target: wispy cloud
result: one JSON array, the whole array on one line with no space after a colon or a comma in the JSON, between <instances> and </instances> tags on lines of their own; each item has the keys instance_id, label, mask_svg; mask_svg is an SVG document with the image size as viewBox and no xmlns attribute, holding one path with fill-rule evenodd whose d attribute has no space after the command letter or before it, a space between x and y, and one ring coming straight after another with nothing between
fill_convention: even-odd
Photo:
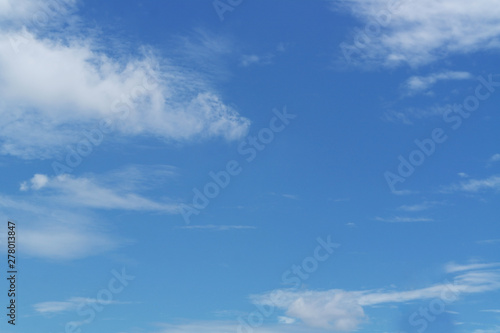
<instances>
[{"instance_id":1,"label":"wispy cloud","mask_svg":"<svg viewBox=\"0 0 500 333\"><path fill-rule=\"evenodd\" d=\"M178 204L164 197L160 200L147 198L143 193L162 185L176 177L176 168L166 165L132 165L102 174L87 174L83 176L62 175L53 177L37 173L30 179L20 184L21 195L8 196L0 194L0 207L3 213L28 222L24 224L23 236L20 240L22 250L28 256L53 260L73 260L112 251L130 242L116 235L105 232L106 221L98 216L95 211L105 210L140 211L164 214L176 214Z\"/></svg>"},{"instance_id":2,"label":"wispy cloud","mask_svg":"<svg viewBox=\"0 0 500 333\"><path fill-rule=\"evenodd\" d=\"M104 119L113 125L113 136L119 135L126 138L142 135L157 137L170 141L183 142L218 137L233 141L247 134L250 122L239 114L235 108L225 103L205 74L191 70L178 64L173 56L158 56L152 48L138 46L142 51L140 56L109 56L98 37L84 37L81 33L58 35L51 39L50 33L42 39L34 31L18 29L8 29L0 22L0 78L4 87L0 92L0 153L13 155L25 158L46 158L54 156L68 145L76 143L82 139L82 131L90 129ZM14 9L9 2L2 2L7 11L30 17L36 1L21 0L15 3L22 9ZM204 54L213 49L214 42L202 38L197 54Z\"/></svg>"},{"instance_id":3,"label":"wispy cloud","mask_svg":"<svg viewBox=\"0 0 500 333\"><path fill-rule=\"evenodd\" d=\"M496 327L489 329L477 329L472 332L474 333L500 333L500 326L496 326Z\"/></svg>"},{"instance_id":4,"label":"wispy cloud","mask_svg":"<svg viewBox=\"0 0 500 333\"><path fill-rule=\"evenodd\" d=\"M450 263L445 266L445 271L448 273L453 273L465 271L476 270L492 268L499 267L500 263L487 263L483 264L479 263L473 264L461 265L453 263Z\"/></svg>"},{"instance_id":5,"label":"wispy cloud","mask_svg":"<svg viewBox=\"0 0 500 333\"><path fill-rule=\"evenodd\" d=\"M500 190L500 176L495 175L488 178L482 179L472 179L448 186L443 189L443 192L468 192L475 193L486 190Z\"/></svg>"},{"instance_id":6,"label":"wispy cloud","mask_svg":"<svg viewBox=\"0 0 500 333\"><path fill-rule=\"evenodd\" d=\"M496 162L500 161L500 154L494 154L490 159L491 162Z\"/></svg>"},{"instance_id":7,"label":"wispy cloud","mask_svg":"<svg viewBox=\"0 0 500 333\"><path fill-rule=\"evenodd\" d=\"M264 54L259 55L254 53L250 54L245 54L241 56L240 62L240 66L244 67L248 67L252 65L258 65L263 66L272 64L275 57L280 53L285 52L286 48L284 43L279 43L276 48L275 51Z\"/></svg>"},{"instance_id":8,"label":"wispy cloud","mask_svg":"<svg viewBox=\"0 0 500 333\"><path fill-rule=\"evenodd\" d=\"M403 205L397 208L400 210L410 212L415 212L427 210L438 205L442 204L441 202L433 201L425 201L423 202L418 204L408 205Z\"/></svg>"},{"instance_id":9,"label":"wispy cloud","mask_svg":"<svg viewBox=\"0 0 500 333\"><path fill-rule=\"evenodd\" d=\"M183 226L177 227L178 229L199 230L205 230L222 231L237 230L252 229L256 229L256 227L254 226L240 225L189 225L187 226Z\"/></svg>"},{"instance_id":10,"label":"wispy cloud","mask_svg":"<svg viewBox=\"0 0 500 333\"><path fill-rule=\"evenodd\" d=\"M376 217L375 219L378 221L394 223L401 223L420 222L430 222L434 221L433 219L424 217L408 217L396 216L394 217L388 218Z\"/></svg>"},{"instance_id":11,"label":"wispy cloud","mask_svg":"<svg viewBox=\"0 0 500 333\"><path fill-rule=\"evenodd\" d=\"M276 196L292 200L298 200L300 199L299 195L288 193L283 193L269 192L268 194L272 196Z\"/></svg>"},{"instance_id":12,"label":"wispy cloud","mask_svg":"<svg viewBox=\"0 0 500 333\"><path fill-rule=\"evenodd\" d=\"M419 120L428 118L441 117L447 112L452 109L452 105L434 105L427 108L414 108L412 107L397 111L391 110L384 112L382 119L389 122L402 123L408 125L414 124L415 120Z\"/></svg>"},{"instance_id":13,"label":"wispy cloud","mask_svg":"<svg viewBox=\"0 0 500 333\"><path fill-rule=\"evenodd\" d=\"M30 189L36 192L43 192L45 196L41 197L35 194L35 197L42 201L49 201L56 202L70 206L84 207L98 209L113 209L154 211L173 214L179 212L179 205L171 202L160 202L149 199L122 187L115 187L109 184L105 184L94 176L80 177L65 174L63 175L50 177L42 174L35 174L30 180L21 183L20 188L23 191Z\"/></svg>"},{"instance_id":14,"label":"wispy cloud","mask_svg":"<svg viewBox=\"0 0 500 333\"><path fill-rule=\"evenodd\" d=\"M267 65L271 64L274 57L274 55L266 55L260 56L255 54L252 54L248 55L243 55L241 58L240 65L244 67L247 67L253 65Z\"/></svg>"},{"instance_id":15,"label":"wispy cloud","mask_svg":"<svg viewBox=\"0 0 500 333\"><path fill-rule=\"evenodd\" d=\"M393 291L373 290L351 291L336 289L324 291L294 291L283 289L273 291L252 297L253 303L261 305L273 305L283 310L288 317L299 319L311 327L340 331L355 331L366 317L365 309L369 307L378 306L382 304L396 304L442 297L442 293L452 289L455 294L463 295L489 292L500 289L500 270L474 270L471 266L462 274L455 276L453 285L447 284L436 284L425 288L403 291Z\"/></svg>"},{"instance_id":16,"label":"wispy cloud","mask_svg":"<svg viewBox=\"0 0 500 333\"><path fill-rule=\"evenodd\" d=\"M284 316L278 316L278 320L280 323L287 324L292 324L296 322L297 321L293 318L291 318Z\"/></svg>"},{"instance_id":17,"label":"wispy cloud","mask_svg":"<svg viewBox=\"0 0 500 333\"><path fill-rule=\"evenodd\" d=\"M445 71L447 72L434 73L427 76L413 76L408 79L404 85L407 90L409 94L414 94L425 91L440 81L449 80L461 80L470 79L474 77L469 72L453 71Z\"/></svg>"},{"instance_id":18,"label":"wispy cloud","mask_svg":"<svg viewBox=\"0 0 500 333\"><path fill-rule=\"evenodd\" d=\"M38 303L34 305L35 311L42 314L58 314L66 312L75 311L79 306L87 304L99 304L103 305L116 304L130 304L130 302L123 302L111 300L99 300L91 298L78 297L74 297L64 301L56 301L44 302Z\"/></svg>"},{"instance_id":19,"label":"wispy cloud","mask_svg":"<svg viewBox=\"0 0 500 333\"><path fill-rule=\"evenodd\" d=\"M482 240L476 242L479 244L493 244L500 243L500 239L490 239L488 240Z\"/></svg>"},{"instance_id":20,"label":"wispy cloud","mask_svg":"<svg viewBox=\"0 0 500 333\"><path fill-rule=\"evenodd\" d=\"M398 7L389 14L388 22L381 28L383 32L379 36L369 37L364 48L354 55L361 63L373 62L387 66L395 66L405 63L411 66L417 66L429 63L453 54L464 54L484 50L499 49L500 23L497 19L500 15L500 10L495 0L480 0L472 2L465 0L445 0L441 1L427 0L419 1L402 1ZM372 23L379 22L378 16L382 11L387 13L388 2L384 0L341 0L339 4L336 0L334 8L338 10L339 6L350 10L352 14L366 23Z\"/></svg>"},{"instance_id":21,"label":"wispy cloud","mask_svg":"<svg viewBox=\"0 0 500 333\"><path fill-rule=\"evenodd\" d=\"M201 321L197 322L173 325L175 324L160 324L160 330L154 332L163 333L229 333L240 332L269 333L319 333L324 332L312 329L303 325L292 325L281 322L278 324L267 324L251 327L247 324L241 324L241 322L229 321Z\"/></svg>"}]
</instances>

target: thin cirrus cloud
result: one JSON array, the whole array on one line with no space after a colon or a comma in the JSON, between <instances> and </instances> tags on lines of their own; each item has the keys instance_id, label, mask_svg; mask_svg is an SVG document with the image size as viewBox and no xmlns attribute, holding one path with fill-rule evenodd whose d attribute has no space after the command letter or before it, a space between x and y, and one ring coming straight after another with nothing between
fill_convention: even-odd
<instances>
[{"instance_id":1,"label":"thin cirrus cloud","mask_svg":"<svg viewBox=\"0 0 500 333\"><path fill-rule=\"evenodd\" d=\"M396 223L403 223L422 222L430 222L434 221L433 219L424 217L415 217L397 216L396 216L388 218L376 217L375 220L383 222Z\"/></svg>"},{"instance_id":2,"label":"thin cirrus cloud","mask_svg":"<svg viewBox=\"0 0 500 333\"><path fill-rule=\"evenodd\" d=\"M486 245L490 245L500 243L500 239L490 239L486 240L480 240L476 242L477 244Z\"/></svg>"},{"instance_id":3,"label":"thin cirrus cloud","mask_svg":"<svg viewBox=\"0 0 500 333\"><path fill-rule=\"evenodd\" d=\"M224 102L203 74L187 70L182 66L176 65L174 58L157 57L154 50L142 46L142 55L134 57L110 57L103 50L103 41L79 34L59 36L53 39L39 37L35 28L26 30L21 28L15 30L2 28L6 18L0 15L0 62L2 87L0 91L0 153L26 158L51 158L64 147L81 139L82 130L89 129L105 119L112 124L116 134L128 137L143 135L158 137L168 141L184 142L214 137L221 137L227 140L237 140L247 133L250 121L239 114L235 109ZM33 0L16 1L24 10L15 10L18 15L24 15L28 20L41 3ZM11 6L11 2L3 0L0 6Z\"/></svg>"},{"instance_id":4,"label":"thin cirrus cloud","mask_svg":"<svg viewBox=\"0 0 500 333\"><path fill-rule=\"evenodd\" d=\"M406 108L403 110L391 110L384 112L382 119L386 121L398 123L402 123L406 125L413 125L415 122L415 120L419 120L436 117L441 117L452 109L452 105L447 104L445 105L433 105L426 108L416 108L414 107Z\"/></svg>"},{"instance_id":5,"label":"thin cirrus cloud","mask_svg":"<svg viewBox=\"0 0 500 333\"><path fill-rule=\"evenodd\" d=\"M454 263L450 263L445 266L445 271L448 273L453 273L472 270L485 269L499 267L500 263L479 263L473 264L461 265Z\"/></svg>"},{"instance_id":6,"label":"thin cirrus cloud","mask_svg":"<svg viewBox=\"0 0 500 333\"><path fill-rule=\"evenodd\" d=\"M242 225L215 225L209 224L211 225L193 225L177 227L178 229L197 230L203 230L222 231L239 230L252 229L256 229L256 227L254 226Z\"/></svg>"},{"instance_id":7,"label":"thin cirrus cloud","mask_svg":"<svg viewBox=\"0 0 500 333\"><path fill-rule=\"evenodd\" d=\"M496 175L483 179L469 179L456 184L453 184L444 188L443 192L447 193L458 192L464 192L475 193L484 191L489 190L500 190L500 176Z\"/></svg>"},{"instance_id":8,"label":"thin cirrus cloud","mask_svg":"<svg viewBox=\"0 0 500 333\"><path fill-rule=\"evenodd\" d=\"M366 319L366 309L383 305L390 305L406 303L412 301L418 301L429 300L443 297L443 293L451 292L458 297L470 294L484 293L500 289L500 269L484 269L498 266L498 264L477 265L461 266L459 270L461 274L455 276L453 284L443 283L419 289L399 291L368 290L358 291L349 291L337 289L324 291L293 291L285 289L273 291L259 295L252 296L253 302L258 305L276 306L285 312L287 317L295 318L312 327L336 331L356 331Z\"/></svg>"},{"instance_id":9,"label":"thin cirrus cloud","mask_svg":"<svg viewBox=\"0 0 500 333\"><path fill-rule=\"evenodd\" d=\"M36 312L42 314L58 314L77 310L79 306L87 304L95 304L97 303L102 305L119 304L130 304L130 302L123 302L111 300L100 300L92 298L77 297L73 297L65 301L51 301L38 303L33 306Z\"/></svg>"},{"instance_id":10,"label":"thin cirrus cloud","mask_svg":"<svg viewBox=\"0 0 500 333\"><path fill-rule=\"evenodd\" d=\"M259 66L269 65L273 63L273 61L277 55L286 51L286 47L284 43L279 43L274 51L259 55L254 53L250 54L242 54L240 61L240 66L244 67L248 67L254 65L261 65Z\"/></svg>"},{"instance_id":11,"label":"thin cirrus cloud","mask_svg":"<svg viewBox=\"0 0 500 333\"><path fill-rule=\"evenodd\" d=\"M490 159L490 162L496 162L500 161L500 154L497 153L497 154L492 155Z\"/></svg>"},{"instance_id":12,"label":"thin cirrus cloud","mask_svg":"<svg viewBox=\"0 0 500 333\"><path fill-rule=\"evenodd\" d=\"M410 212L415 212L427 210L437 205L441 205L442 203L441 202L433 201L425 201L423 202L418 204L408 205L403 205L397 208L400 210Z\"/></svg>"},{"instance_id":13,"label":"thin cirrus cloud","mask_svg":"<svg viewBox=\"0 0 500 333\"><path fill-rule=\"evenodd\" d=\"M411 66L421 66L454 54L465 54L483 50L498 49L500 45L499 39L500 33L500 8L495 0L480 0L472 2L467 0L449 0L437 1L431 0L409 1L397 1L395 8L390 7L391 1L379 0L343 0L339 2L333 2L332 8L336 11L340 8L347 9L365 24L375 24L382 21L380 33L374 34L366 40L363 48L354 52L353 57L361 62L373 62L387 66L397 66L403 64L407 64ZM388 16L377 17L381 13L388 13Z\"/></svg>"},{"instance_id":14,"label":"thin cirrus cloud","mask_svg":"<svg viewBox=\"0 0 500 333\"><path fill-rule=\"evenodd\" d=\"M469 72L453 71L445 71L447 72L434 73L427 76L413 76L408 79L404 85L407 90L409 94L415 94L420 92L424 92L440 81L459 80L471 79L473 76Z\"/></svg>"}]
</instances>

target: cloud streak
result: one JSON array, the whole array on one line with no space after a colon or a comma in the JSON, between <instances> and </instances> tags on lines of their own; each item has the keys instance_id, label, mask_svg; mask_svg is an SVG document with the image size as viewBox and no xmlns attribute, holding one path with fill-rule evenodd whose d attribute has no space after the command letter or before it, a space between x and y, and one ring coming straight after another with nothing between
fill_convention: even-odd
<instances>
[{"instance_id":1,"label":"cloud streak","mask_svg":"<svg viewBox=\"0 0 500 333\"><path fill-rule=\"evenodd\" d=\"M489 292L500 289L500 269L486 269L488 268L497 267L497 264L487 264L483 265L452 266L460 269L452 271L462 273L455 276L453 285L447 284L438 284L419 289L400 291L369 290L359 291L349 291L338 289L323 291L296 291L284 289L277 290L252 297L254 303L260 305L275 306L283 310L288 317L299 319L311 327L337 331L355 331L366 318L365 309L385 304L395 304L439 298L451 290L455 294L472 294Z\"/></svg>"},{"instance_id":2,"label":"cloud streak","mask_svg":"<svg viewBox=\"0 0 500 333\"><path fill-rule=\"evenodd\" d=\"M412 94L425 91L440 81L449 80L461 80L470 79L474 76L468 72L450 71L446 72L434 73L427 76L412 76L406 81L405 86L409 93Z\"/></svg>"},{"instance_id":3,"label":"cloud streak","mask_svg":"<svg viewBox=\"0 0 500 333\"><path fill-rule=\"evenodd\" d=\"M380 27L380 33L363 36L362 47L354 51L352 56L360 63L372 63L385 66L398 66L404 64L412 66L421 66L455 54L465 54L480 51L500 48L500 23L497 19L500 15L500 9L494 0L480 0L473 2L465 0L445 0L441 1L425 0L413 1L357 0L334 1L333 10L348 9L353 15L364 23Z\"/></svg>"},{"instance_id":4,"label":"cloud streak","mask_svg":"<svg viewBox=\"0 0 500 333\"><path fill-rule=\"evenodd\" d=\"M51 177L41 174L35 174L30 180L21 183L20 190L25 191L29 189L36 192L43 192L44 196L40 197L36 193L35 197L42 201L56 202L70 206L98 209L114 209L144 211L154 211L173 214L178 213L180 209L180 205L173 203L154 201L129 190L121 188L117 188L104 184L94 176L81 177L77 177L65 174L63 175Z\"/></svg>"},{"instance_id":5,"label":"cloud streak","mask_svg":"<svg viewBox=\"0 0 500 333\"><path fill-rule=\"evenodd\" d=\"M484 191L489 190L500 190L500 176L496 175L483 179L470 179L466 181L463 181L457 184L454 184L445 188L443 192L466 192L475 193Z\"/></svg>"}]
</instances>

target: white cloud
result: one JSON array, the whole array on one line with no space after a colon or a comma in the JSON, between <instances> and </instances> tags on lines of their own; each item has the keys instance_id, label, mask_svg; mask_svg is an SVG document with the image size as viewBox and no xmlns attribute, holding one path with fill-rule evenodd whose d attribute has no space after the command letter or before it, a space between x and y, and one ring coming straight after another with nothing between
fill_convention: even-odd
<instances>
[{"instance_id":1,"label":"white cloud","mask_svg":"<svg viewBox=\"0 0 500 333\"><path fill-rule=\"evenodd\" d=\"M365 308L386 304L425 300L443 297L444 293L453 292L457 297L462 295L488 292L500 289L500 270L471 270L455 277L453 284L447 283L438 284L424 288L405 291L385 291L381 290L349 291L337 289L322 291L295 291L287 289L278 290L251 297L255 304L274 306L284 310L287 316L299 319L312 327L340 331L355 331L366 318Z\"/></svg>"},{"instance_id":2,"label":"white cloud","mask_svg":"<svg viewBox=\"0 0 500 333\"><path fill-rule=\"evenodd\" d=\"M463 271L476 270L491 268L494 268L500 266L500 263L475 264L461 265L459 265L454 263L450 263L446 265L445 269L447 273L454 273Z\"/></svg>"},{"instance_id":3,"label":"white cloud","mask_svg":"<svg viewBox=\"0 0 500 333\"><path fill-rule=\"evenodd\" d=\"M244 67L247 67L253 65L267 65L271 64L274 57L274 55L270 54L261 56L253 54L248 54L250 55L243 55L241 58L240 65Z\"/></svg>"},{"instance_id":4,"label":"white cloud","mask_svg":"<svg viewBox=\"0 0 500 333\"><path fill-rule=\"evenodd\" d=\"M419 222L429 222L434 221L433 219L421 217L406 217L397 216L390 218L386 218L376 217L375 219L378 221L394 223L400 223Z\"/></svg>"},{"instance_id":5,"label":"white cloud","mask_svg":"<svg viewBox=\"0 0 500 333\"><path fill-rule=\"evenodd\" d=\"M248 324L229 321L206 321L204 322L195 322L175 325L171 324L161 324L160 330L156 333L228 333L243 332L266 333L313 333L317 331L310 328L297 325L284 324L278 325L263 325L256 327L252 327Z\"/></svg>"},{"instance_id":6,"label":"white cloud","mask_svg":"<svg viewBox=\"0 0 500 333\"><path fill-rule=\"evenodd\" d=\"M288 199L295 200L299 200L299 196L298 195L290 194L283 194L282 196Z\"/></svg>"},{"instance_id":7,"label":"white cloud","mask_svg":"<svg viewBox=\"0 0 500 333\"><path fill-rule=\"evenodd\" d=\"M393 122L399 122L408 125L414 124L414 120L419 120L427 118L437 117L441 117L453 107L450 105L434 105L427 108L416 108L412 107L404 109L399 111L391 110L385 112L382 119L386 121Z\"/></svg>"},{"instance_id":8,"label":"white cloud","mask_svg":"<svg viewBox=\"0 0 500 333\"><path fill-rule=\"evenodd\" d=\"M278 320L280 323L287 324L292 324L296 322L296 320L292 318L284 316L278 316Z\"/></svg>"},{"instance_id":9,"label":"white cloud","mask_svg":"<svg viewBox=\"0 0 500 333\"><path fill-rule=\"evenodd\" d=\"M40 258L51 260L72 260L97 255L117 249L128 242L115 235L110 235L103 231L104 222L91 214L74 209L73 210L57 207L50 203L39 204L30 200L23 200L16 198L11 198L0 195L0 203L2 220L12 220L23 221L23 237L19 238L19 246L22 256Z\"/></svg>"},{"instance_id":10,"label":"white cloud","mask_svg":"<svg viewBox=\"0 0 500 333\"><path fill-rule=\"evenodd\" d=\"M409 93L415 93L427 90L439 81L446 80L458 80L471 79L473 75L467 72L451 71L445 71L447 72L434 73L427 76L412 76L406 81L405 86Z\"/></svg>"},{"instance_id":11,"label":"white cloud","mask_svg":"<svg viewBox=\"0 0 500 333\"><path fill-rule=\"evenodd\" d=\"M111 251L123 245L129 241L103 232L101 225L106 225L92 211L98 209L116 209L171 214L177 213L177 204L168 199L156 200L149 199L140 193L149 191L158 186L163 186L177 175L175 168L167 165L131 165L121 169L98 175L90 174L80 177L65 175L54 177L38 174L21 184L21 190L25 191L22 197L0 195L0 206L5 215L5 220L11 217L27 222L20 242L24 242L21 247L28 255L53 260L68 260L82 258Z\"/></svg>"},{"instance_id":12,"label":"white cloud","mask_svg":"<svg viewBox=\"0 0 500 333\"><path fill-rule=\"evenodd\" d=\"M120 246L120 242L100 232L90 229L89 231L86 227L53 225L54 226L47 226L31 228L26 228L20 241L24 251L31 256L41 258L52 260L69 260L82 258L99 254L113 250Z\"/></svg>"},{"instance_id":13,"label":"white cloud","mask_svg":"<svg viewBox=\"0 0 500 333\"><path fill-rule=\"evenodd\" d=\"M16 0L0 0L0 20L9 20L9 23L22 19L24 24L28 21L44 22L44 15L53 13L56 10L62 11L66 8L74 6L76 0L52 0L48 1L38 0L24 0L20 1Z\"/></svg>"},{"instance_id":14,"label":"white cloud","mask_svg":"<svg viewBox=\"0 0 500 333\"><path fill-rule=\"evenodd\" d=\"M489 329L478 329L473 331L473 333L500 333L500 326L496 326L495 328Z\"/></svg>"},{"instance_id":15,"label":"white cloud","mask_svg":"<svg viewBox=\"0 0 500 333\"><path fill-rule=\"evenodd\" d=\"M20 189L25 191L22 197L14 196L8 197L0 194L0 207L6 221L10 216L25 223L20 248L29 256L53 260L72 260L100 254L115 250L129 241L103 231L104 222L92 212L98 209L114 209L171 214L177 213L177 204L167 199L157 200L147 199L142 193L163 185L176 176L176 169L170 166L160 165L147 166L133 165L124 168L99 175L90 174L80 177L65 175L54 177L38 174L22 184Z\"/></svg>"},{"instance_id":16,"label":"white cloud","mask_svg":"<svg viewBox=\"0 0 500 333\"><path fill-rule=\"evenodd\" d=\"M21 191L26 191L30 188L36 190L40 189L45 186L48 182L49 180L47 176L42 174L35 174L31 180L29 181L29 185L27 181L21 183L20 188Z\"/></svg>"},{"instance_id":17,"label":"white cloud","mask_svg":"<svg viewBox=\"0 0 500 333\"><path fill-rule=\"evenodd\" d=\"M455 192L459 191L464 192L473 192L473 193L482 191L487 190L500 190L500 176L492 176L485 179L471 179L449 186L444 189L444 192Z\"/></svg>"},{"instance_id":18,"label":"white cloud","mask_svg":"<svg viewBox=\"0 0 500 333\"><path fill-rule=\"evenodd\" d=\"M276 47L274 51L262 55L252 54L242 54L240 61L240 66L247 67L253 65L268 65L272 64L274 59L278 54L286 51L286 47L284 43L279 43Z\"/></svg>"},{"instance_id":19,"label":"white cloud","mask_svg":"<svg viewBox=\"0 0 500 333\"><path fill-rule=\"evenodd\" d=\"M167 202L160 202L151 200L131 191L125 185L125 189L105 184L94 176L80 177L65 174L58 176L51 177L37 174L31 180L31 189L45 192L43 198L36 196L40 200L50 202L56 202L61 205L101 209L113 209L132 210L155 211L174 214L178 213L180 208L178 204ZM27 189L26 182L21 185L21 189Z\"/></svg>"},{"instance_id":20,"label":"white cloud","mask_svg":"<svg viewBox=\"0 0 500 333\"><path fill-rule=\"evenodd\" d=\"M107 57L102 41L75 35L60 36L56 39L40 38L32 31L13 30L8 32L0 27L0 60L2 88L0 94L0 153L29 158L45 158L50 157L67 145L77 142L82 137L81 130L92 128L103 119L109 119L114 125L114 133L126 136L150 135L172 141L189 141L217 137L234 140L246 135L249 125L248 119L241 117L235 109L225 104L210 83L203 75L176 65L172 59L156 57L153 51L143 48L142 56L136 57L125 56L117 58ZM32 1L18 0L19 6L28 6Z\"/></svg>"},{"instance_id":21,"label":"white cloud","mask_svg":"<svg viewBox=\"0 0 500 333\"><path fill-rule=\"evenodd\" d=\"M348 9L367 26L382 22L380 33L375 33L365 42L366 46L353 53L352 57L362 62L374 62L389 66L399 65L405 63L414 66L423 65L450 55L470 53L479 51L499 48L500 24L500 8L495 0L478 0L473 2L466 0L444 0L440 1L430 0L409 1L363 0L342 0L338 6L338 1L334 1L336 9L340 6ZM396 8L390 8L388 4L396 3ZM388 15L380 17L384 13Z\"/></svg>"},{"instance_id":22,"label":"white cloud","mask_svg":"<svg viewBox=\"0 0 500 333\"><path fill-rule=\"evenodd\" d=\"M491 162L496 162L500 161L500 154L493 154L495 155L491 156L490 161Z\"/></svg>"},{"instance_id":23,"label":"white cloud","mask_svg":"<svg viewBox=\"0 0 500 333\"><path fill-rule=\"evenodd\" d=\"M476 242L479 244L493 244L500 243L500 239L490 239L488 240L482 240Z\"/></svg>"},{"instance_id":24,"label":"white cloud","mask_svg":"<svg viewBox=\"0 0 500 333\"><path fill-rule=\"evenodd\" d=\"M38 303L34 305L35 311L42 314L55 314L72 311L76 311L79 306L89 304L99 304L103 305L118 304L130 304L127 302L122 302L111 300L101 300L90 298L78 297L74 297L64 301L54 301L44 302Z\"/></svg>"},{"instance_id":25,"label":"white cloud","mask_svg":"<svg viewBox=\"0 0 500 333\"><path fill-rule=\"evenodd\" d=\"M415 212L427 210L437 205L442 204L442 203L434 201L425 201L419 204L409 205L403 205L397 208L400 210L410 212Z\"/></svg>"},{"instance_id":26,"label":"white cloud","mask_svg":"<svg viewBox=\"0 0 500 333\"><path fill-rule=\"evenodd\" d=\"M240 225L189 225L187 226L182 226L177 228L179 229L200 230L209 230L222 231L237 230L252 229L256 229L256 227L254 226Z\"/></svg>"}]
</instances>

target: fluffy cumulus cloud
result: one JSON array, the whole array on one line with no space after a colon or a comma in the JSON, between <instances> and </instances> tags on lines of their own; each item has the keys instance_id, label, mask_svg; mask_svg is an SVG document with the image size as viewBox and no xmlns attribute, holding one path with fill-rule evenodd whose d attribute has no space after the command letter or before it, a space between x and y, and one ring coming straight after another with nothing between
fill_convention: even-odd
<instances>
[{"instance_id":1,"label":"fluffy cumulus cloud","mask_svg":"<svg viewBox=\"0 0 500 333\"><path fill-rule=\"evenodd\" d=\"M358 44L349 52L355 60L380 63L391 66L407 63L412 66L417 66L426 64L451 54L461 54L484 50L500 48L499 38L500 34L500 8L495 0L479 0L475 1L461 0L421 0L417 1L405 0L343 0L333 2L335 10L347 9L355 16L360 19L362 26L368 33L357 34L351 42L346 42L347 45L354 45L354 39Z\"/></svg>"},{"instance_id":2,"label":"fluffy cumulus cloud","mask_svg":"<svg viewBox=\"0 0 500 333\"><path fill-rule=\"evenodd\" d=\"M44 21L33 20L43 7L39 1L29 0L10 1L0 0L0 7L28 23L15 29L5 27L6 15L0 16L0 114L0 153L29 158L48 158L67 145L81 139L81 132L105 121L117 135L127 136L148 135L158 137L168 141L187 141L215 137L231 140L237 139L247 133L249 120L241 116L234 108L227 105L205 77L176 64L172 59L155 56L153 50L138 46L142 51L139 57L112 57L106 54L102 41L78 33L62 35L52 38L50 33L38 33ZM69 6L72 1L66 1L64 5Z\"/></svg>"}]
</instances>

